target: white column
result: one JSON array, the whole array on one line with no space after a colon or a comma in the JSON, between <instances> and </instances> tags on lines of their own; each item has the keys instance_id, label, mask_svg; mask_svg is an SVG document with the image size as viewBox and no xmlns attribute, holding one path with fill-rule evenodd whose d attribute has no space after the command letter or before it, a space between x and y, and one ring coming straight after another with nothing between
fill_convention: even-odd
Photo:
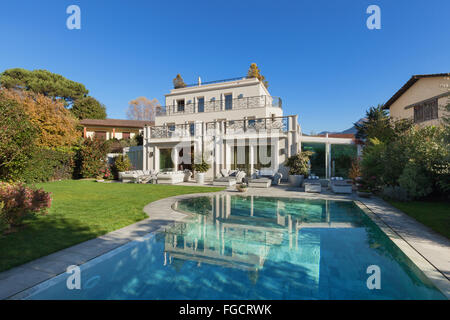
<instances>
[{"instance_id":1,"label":"white column","mask_svg":"<svg viewBox=\"0 0 450 320\"><path fill-rule=\"evenodd\" d=\"M250 170L250 174L251 176L254 172L254 146L250 139L249 141L249 154Z\"/></svg>"},{"instance_id":2,"label":"white column","mask_svg":"<svg viewBox=\"0 0 450 320\"><path fill-rule=\"evenodd\" d=\"M277 173L279 169L279 156L280 158L279 151L279 137L274 137L276 138L272 139L273 143L272 144L272 157L271 155L272 161L272 167Z\"/></svg>"},{"instance_id":3,"label":"white column","mask_svg":"<svg viewBox=\"0 0 450 320\"><path fill-rule=\"evenodd\" d=\"M328 180L331 176L331 144L327 142L325 146L326 162L326 177Z\"/></svg>"},{"instance_id":4,"label":"white column","mask_svg":"<svg viewBox=\"0 0 450 320\"><path fill-rule=\"evenodd\" d=\"M160 151L159 147L155 146L154 149L154 156L153 154L154 162L154 166L155 170L159 171L161 170L160 165Z\"/></svg>"},{"instance_id":5,"label":"white column","mask_svg":"<svg viewBox=\"0 0 450 320\"><path fill-rule=\"evenodd\" d=\"M172 158L174 169L174 171L178 171L178 167L179 151L180 151L178 147L174 147L172 150Z\"/></svg>"}]
</instances>

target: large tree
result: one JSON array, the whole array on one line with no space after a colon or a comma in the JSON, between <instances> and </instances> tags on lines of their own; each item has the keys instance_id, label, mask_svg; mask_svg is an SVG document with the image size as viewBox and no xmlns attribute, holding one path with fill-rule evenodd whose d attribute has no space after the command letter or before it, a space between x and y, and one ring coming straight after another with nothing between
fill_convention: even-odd
<instances>
[{"instance_id":1,"label":"large tree","mask_svg":"<svg viewBox=\"0 0 450 320\"><path fill-rule=\"evenodd\" d=\"M86 96L89 92L83 84L70 80L58 74L50 72L46 70L35 70L31 71L19 68L12 68L4 71L0 76L0 84L5 88L14 88L41 94L55 100L59 99L64 100L65 105L71 105L76 100Z\"/></svg>"},{"instance_id":2,"label":"large tree","mask_svg":"<svg viewBox=\"0 0 450 320\"><path fill-rule=\"evenodd\" d=\"M269 81L266 81L264 76L261 73L259 68L256 63L252 63L249 68L247 75L247 78L255 78L259 79L267 89L269 85L268 82Z\"/></svg>"},{"instance_id":3,"label":"large tree","mask_svg":"<svg viewBox=\"0 0 450 320\"><path fill-rule=\"evenodd\" d=\"M178 75L173 79L173 84L175 89L182 88L186 87L186 85L183 79L180 74L176 74Z\"/></svg>"},{"instance_id":4,"label":"large tree","mask_svg":"<svg viewBox=\"0 0 450 320\"><path fill-rule=\"evenodd\" d=\"M384 108L383 110L383 105L379 105L376 107L370 107L366 112L366 117L360 121L353 124L357 130L356 137L360 139L376 138L381 141L385 141L389 139L392 133L392 129L390 123L388 112Z\"/></svg>"},{"instance_id":5,"label":"large tree","mask_svg":"<svg viewBox=\"0 0 450 320\"><path fill-rule=\"evenodd\" d=\"M157 99L150 100L145 97L139 97L129 102L129 106L127 112L127 118L134 120L147 120L154 121L156 115L158 111L160 111L162 107L160 105Z\"/></svg>"},{"instance_id":6,"label":"large tree","mask_svg":"<svg viewBox=\"0 0 450 320\"><path fill-rule=\"evenodd\" d=\"M5 94L5 90L0 90L0 167L0 179L14 179L17 174L26 166L29 159L36 148L35 141L38 135L38 128L31 122L30 118L25 109L18 101Z\"/></svg>"},{"instance_id":7,"label":"large tree","mask_svg":"<svg viewBox=\"0 0 450 320\"><path fill-rule=\"evenodd\" d=\"M42 94L12 89L1 89L3 98L13 101L24 109L30 120L38 130L38 137L34 143L38 146L48 148L71 147L80 138L80 133L76 129L77 121L70 111L66 109L61 101L56 101Z\"/></svg>"},{"instance_id":8,"label":"large tree","mask_svg":"<svg viewBox=\"0 0 450 320\"><path fill-rule=\"evenodd\" d=\"M76 100L70 110L78 119L105 119L107 115L105 106L94 98L89 96L88 97L84 97Z\"/></svg>"}]
</instances>

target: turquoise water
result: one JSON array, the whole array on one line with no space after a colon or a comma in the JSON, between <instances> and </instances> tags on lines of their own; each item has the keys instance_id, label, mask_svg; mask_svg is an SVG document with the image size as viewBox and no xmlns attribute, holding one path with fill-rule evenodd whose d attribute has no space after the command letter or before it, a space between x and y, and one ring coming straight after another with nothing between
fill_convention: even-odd
<instances>
[{"instance_id":1,"label":"turquoise water","mask_svg":"<svg viewBox=\"0 0 450 320\"><path fill-rule=\"evenodd\" d=\"M166 228L164 232L149 235L138 241L131 242L81 266L81 290L68 290L66 284L68 274L63 274L32 289L29 299L441 299L445 298L422 273L366 215L351 201L309 200L265 197L218 195L179 201L174 208L189 214L189 220ZM368 290L366 282L369 276L367 269L371 264L380 267L381 289Z\"/></svg>"}]
</instances>

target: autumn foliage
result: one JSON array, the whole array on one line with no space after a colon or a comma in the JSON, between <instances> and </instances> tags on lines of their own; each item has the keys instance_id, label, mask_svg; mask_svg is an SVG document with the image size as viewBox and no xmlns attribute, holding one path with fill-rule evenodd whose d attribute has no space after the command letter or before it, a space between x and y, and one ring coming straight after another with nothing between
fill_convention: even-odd
<instances>
[{"instance_id":1,"label":"autumn foliage","mask_svg":"<svg viewBox=\"0 0 450 320\"><path fill-rule=\"evenodd\" d=\"M66 147L72 146L80 137L80 133L76 129L77 121L68 109L66 109L61 101L54 100L41 94L37 94L32 92L9 89L2 89L2 99L8 99L16 102L23 107L29 118L30 122L36 126L38 130L38 136L35 142L38 146L51 148Z\"/></svg>"}]
</instances>

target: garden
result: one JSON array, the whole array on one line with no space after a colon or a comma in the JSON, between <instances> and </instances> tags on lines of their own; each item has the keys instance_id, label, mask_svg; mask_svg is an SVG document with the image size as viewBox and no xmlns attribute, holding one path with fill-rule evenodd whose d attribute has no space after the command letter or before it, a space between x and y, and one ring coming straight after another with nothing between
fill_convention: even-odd
<instances>
[{"instance_id":1,"label":"garden","mask_svg":"<svg viewBox=\"0 0 450 320\"><path fill-rule=\"evenodd\" d=\"M358 186L359 191L368 194L376 194L382 197L396 207L427 226L449 238L450 221L450 119L443 118L443 125L437 126L416 126L410 120L394 121L390 120L382 105L368 110L365 121L357 125L358 137L365 141L362 158L352 164L350 175ZM450 102L445 108L450 109Z\"/></svg>"}]
</instances>

